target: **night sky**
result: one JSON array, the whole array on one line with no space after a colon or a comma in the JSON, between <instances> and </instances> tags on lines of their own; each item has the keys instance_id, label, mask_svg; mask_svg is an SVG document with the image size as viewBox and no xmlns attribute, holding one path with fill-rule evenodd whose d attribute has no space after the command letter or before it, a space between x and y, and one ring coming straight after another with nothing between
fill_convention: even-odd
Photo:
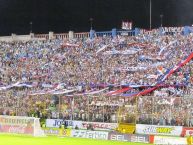
<instances>
[{"instance_id":1,"label":"night sky","mask_svg":"<svg viewBox=\"0 0 193 145\"><path fill-rule=\"evenodd\" d=\"M147 28L149 27L149 0L0 0L0 35L10 35L11 33L22 34L29 34L30 30L30 22L33 21L33 33L48 33L48 31L54 31L55 33L68 32L69 30L73 30L76 32L90 31L90 23L89 18L93 17L93 26L96 31L109 30L113 28L120 28L122 20L128 20L133 22L134 27ZM160 26L160 14L164 14L163 21L163 26L174 26L193 25L193 0L152 0L152 27L155 28Z\"/></svg>"}]
</instances>

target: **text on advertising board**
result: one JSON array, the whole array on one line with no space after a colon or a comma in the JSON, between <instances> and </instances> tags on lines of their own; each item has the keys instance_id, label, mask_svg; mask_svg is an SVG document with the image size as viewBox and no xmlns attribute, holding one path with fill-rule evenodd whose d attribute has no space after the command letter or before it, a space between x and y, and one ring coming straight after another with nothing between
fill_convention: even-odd
<instances>
[{"instance_id":1,"label":"text on advertising board","mask_svg":"<svg viewBox=\"0 0 193 145\"><path fill-rule=\"evenodd\" d=\"M72 130L72 135L71 133L72 137L88 138L94 139L98 139L107 140L108 138L108 132L97 131L93 131L81 130Z\"/></svg>"},{"instance_id":2,"label":"text on advertising board","mask_svg":"<svg viewBox=\"0 0 193 145\"><path fill-rule=\"evenodd\" d=\"M182 132L182 126L165 126L151 125L137 124L136 127L136 133L141 134L148 134L163 135L169 135L176 136L180 136Z\"/></svg>"}]
</instances>

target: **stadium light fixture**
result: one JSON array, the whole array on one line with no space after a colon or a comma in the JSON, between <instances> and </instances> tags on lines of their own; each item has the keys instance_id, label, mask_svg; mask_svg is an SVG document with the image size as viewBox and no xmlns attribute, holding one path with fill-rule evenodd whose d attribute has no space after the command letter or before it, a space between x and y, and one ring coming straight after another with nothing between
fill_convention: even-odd
<instances>
[{"instance_id":1,"label":"stadium light fixture","mask_svg":"<svg viewBox=\"0 0 193 145\"><path fill-rule=\"evenodd\" d=\"M93 18L90 18L90 28L92 31L93 27Z\"/></svg>"},{"instance_id":2,"label":"stadium light fixture","mask_svg":"<svg viewBox=\"0 0 193 145\"><path fill-rule=\"evenodd\" d=\"M163 24L163 14L161 14L160 17L160 21L161 25L160 25L162 28Z\"/></svg>"},{"instance_id":3,"label":"stadium light fixture","mask_svg":"<svg viewBox=\"0 0 193 145\"><path fill-rule=\"evenodd\" d=\"M149 27L151 31L152 27L152 0L150 0L150 27Z\"/></svg>"},{"instance_id":4,"label":"stadium light fixture","mask_svg":"<svg viewBox=\"0 0 193 145\"><path fill-rule=\"evenodd\" d=\"M32 33L33 23L31 20L30 25L30 33Z\"/></svg>"}]
</instances>

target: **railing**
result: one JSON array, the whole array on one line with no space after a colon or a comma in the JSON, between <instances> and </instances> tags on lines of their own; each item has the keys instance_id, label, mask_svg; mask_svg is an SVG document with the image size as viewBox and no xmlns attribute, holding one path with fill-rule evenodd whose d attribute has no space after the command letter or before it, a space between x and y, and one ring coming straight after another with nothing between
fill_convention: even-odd
<instances>
[{"instance_id":1,"label":"railing","mask_svg":"<svg viewBox=\"0 0 193 145\"><path fill-rule=\"evenodd\" d=\"M99 37L108 36L112 36L112 31L105 31L103 32L96 32L96 36Z\"/></svg>"},{"instance_id":2,"label":"railing","mask_svg":"<svg viewBox=\"0 0 193 145\"><path fill-rule=\"evenodd\" d=\"M74 38L89 38L89 32L83 32L81 33L74 33Z\"/></svg>"},{"instance_id":3,"label":"railing","mask_svg":"<svg viewBox=\"0 0 193 145\"><path fill-rule=\"evenodd\" d=\"M36 38L42 38L49 39L49 34L37 34L33 36Z\"/></svg>"},{"instance_id":4,"label":"railing","mask_svg":"<svg viewBox=\"0 0 193 145\"><path fill-rule=\"evenodd\" d=\"M68 39L69 38L69 34L67 33L62 33L60 34L54 34L54 38L59 39L63 39L61 40L65 39Z\"/></svg>"}]
</instances>

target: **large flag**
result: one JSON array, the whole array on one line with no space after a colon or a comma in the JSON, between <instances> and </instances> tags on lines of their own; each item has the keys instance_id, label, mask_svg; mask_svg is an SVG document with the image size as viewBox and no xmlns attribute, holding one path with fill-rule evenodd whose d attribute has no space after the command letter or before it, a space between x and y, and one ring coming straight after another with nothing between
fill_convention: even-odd
<instances>
[{"instance_id":1,"label":"large flag","mask_svg":"<svg viewBox=\"0 0 193 145\"><path fill-rule=\"evenodd\" d=\"M86 95L94 95L102 93L107 90L108 90L108 88L104 88L104 89L90 92L83 93Z\"/></svg>"},{"instance_id":2,"label":"large flag","mask_svg":"<svg viewBox=\"0 0 193 145\"><path fill-rule=\"evenodd\" d=\"M133 88L128 87L126 88L125 88L111 92L106 95L118 95L122 93L126 92L131 89Z\"/></svg>"},{"instance_id":3,"label":"large flag","mask_svg":"<svg viewBox=\"0 0 193 145\"><path fill-rule=\"evenodd\" d=\"M175 66L164 74L164 77L163 75L159 81L163 82L164 81L177 70L182 67L190 61L193 57L193 51L187 58L181 61Z\"/></svg>"},{"instance_id":4,"label":"large flag","mask_svg":"<svg viewBox=\"0 0 193 145\"><path fill-rule=\"evenodd\" d=\"M151 88L144 90L143 91L130 94L123 94L124 97L129 97L136 96L145 95L155 90L160 87L163 87L162 82L163 82L177 70L182 67L190 61L193 57L193 51L187 58L179 62L178 64L168 71L166 71L166 72L161 78L157 84L155 84L153 88Z\"/></svg>"},{"instance_id":5,"label":"large flag","mask_svg":"<svg viewBox=\"0 0 193 145\"><path fill-rule=\"evenodd\" d=\"M106 45L102 46L101 49L100 47L96 53L97 53L97 54L102 51L108 47L108 45Z\"/></svg>"},{"instance_id":6,"label":"large flag","mask_svg":"<svg viewBox=\"0 0 193 145\"><path fill-rule=\"evenodd\" d=\"M158 88L159 87L155 87L151 88L144 90L140 92L132 93L128 94L124 94L121 96L126 97L132 97L136 96L145 95L149 93L150 93Z\"/></svg>"}]
</instances>

